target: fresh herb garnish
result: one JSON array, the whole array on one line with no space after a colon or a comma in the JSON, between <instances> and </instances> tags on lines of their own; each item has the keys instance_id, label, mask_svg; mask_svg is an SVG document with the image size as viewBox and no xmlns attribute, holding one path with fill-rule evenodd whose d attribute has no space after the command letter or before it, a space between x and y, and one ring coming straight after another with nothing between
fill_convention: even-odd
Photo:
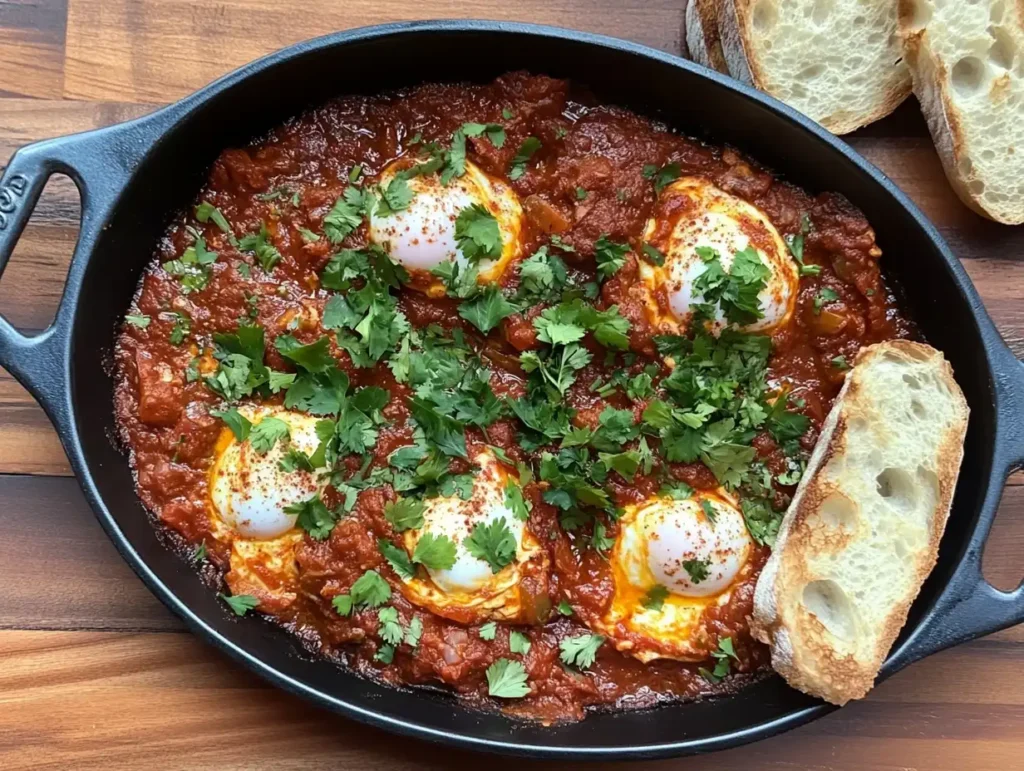
<instances>
[{"instance_id":1,"label":"fresh herb garnish","mask_svg":"<svg viewBox=\"0 0 1024 771\"><path fill-rule=\"evenodd\" d=\"M254 596L245 594L241 595L231 595L219 594L218 596L225 601L234 613L239 616L245 616L249 610L256 608L259 604L259 599Z\"/></svg>"},{"instance_id":2,"label":"fresh herb garnish","mask_svg":"<svg viewBox=\"0 0 1024 771\"><path fill-rule=\"evenodd\" d=\"M559 644L561 661L565 664L582 670L590 667L596 659L597 652L605 640L604 635L584 634L574 637L562 639Z\"/></svg>"},{"instance_id":3,"label":"fresh herb garnish","mask_svg":"<svg viewBox=\"0 0 1024 771\"><path fill-rule=\"evenodd\" d=\"M522 698L530 693L530 688L527 682L528 676L521 662L500 658L486 669L486 676L488 684L488 692L490 696L501 698Z\"/></svg>"},{"instance_id":4,"label":"fresh herb garnish","mask_svg":"<svg viewBox=\"0 0 1024 771\"><path fill-rule=\"evenodd\" d=\"M510 180L517 180L522 177L525 172L527 163L532 157L541 147L542 143L538 138L530 136L526 138L520 146L512 160L508 175Z\"/></svg>"}]
</instances>

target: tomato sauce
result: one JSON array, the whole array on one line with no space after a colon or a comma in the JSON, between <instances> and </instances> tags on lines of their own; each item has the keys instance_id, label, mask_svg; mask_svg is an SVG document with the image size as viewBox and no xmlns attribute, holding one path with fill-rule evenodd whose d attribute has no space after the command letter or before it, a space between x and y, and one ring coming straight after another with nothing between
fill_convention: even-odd
<instances>
[{"instance_id":1,"label":"tomato sauce","mask_svg":"<svg viewBox=\"0 0 1024 771\"><path fill-rule=\"evenodd\" d=\"M151 322L144 328L125 324L117 342L116 418L131 459L140 499L186 551L203 543L217 582L228 569L229 545L213 535L207 509L207 477L223 423L208 413L222 402L202 381L213 366L210 338L248 320L265 328L268 341L287 332L307 344L325 333L319 321L330 293L320 287L319 274L336 249L324 238L308 243L301 229L317 231L357 165L370 180L395 159L412 151L414 137L445 144L465 121L502 124L508 137L500 149L482 137L468 138L468 157L487 173L505 179L515 151L528 136L540 139L542 147L511 186L524 204L523 257L559 236L570 272L595 281L594 244L602 236L636 245L659 202L643 167L677 164L682 175L699 176L762 210L783 235L796 236L807 222L803 259L821 271L801 278L795 314L787 325L773 332L769 382L786 384L812 423L801 443L808 452L845 376L835 360L852 362L860 347L887 339L918 336L879 270L874 234L863 215L837 194L809 195L730 149L703 144L630 112L598 103L565 81L514 72L486 85L430 85L385 96L340 98L296 117L247 147L226 150L217 158L197 199L217 206L238 235L258 231L263 223L282 258L271 274L236 267L247 260L213 221L199 226L209 249L218 253L205 289L187 294L161 264L179 257L194 239L192 211L183 212L171 223L139 285L136 306ZM293 583L287 597L259 608L313 649L377 680L399 684L443 684L477 706L493 708L483 673L497 659L510 656L507 625L500 623L494 641L481 640L477 629L417 609L403 597L376 543L391 533L383 508L396 497L389 484L361 491L354 508L323 542L304 534L296 550ZM709 640L732 636L736 652L732 677L716 684L697 673L702 664L660 660L645 664L604 644L593 666L581 673L559 662L559 640L588 630L586 623L607 610L613 590L608 562L602 555L577 543L585 533L564 531L536 481L524 487L533 506L528 527L550 552L550 575L523 580L536 625L523 628L532 643L523 660L532 690L530 697L500 704L511 713L547 721L580 719L588 708L634 709L736 689L767 671L767 652L747 631L755 581L769 549L755 546L752 574L725 605L706 611L704 626ZM398 305L416 329L431 324L462 328L493 372L491 387L499 398L516 398L526 391L518 353L539 346L532 322L539 308L514 314L486 337L458 317L456 301L402 288ZM374 660L379 646L376 612L338 616L329 601L369 569L379 570L395 587L391 602L405 624L415 611L424 621L416 651L400 648L390 664ZM354 385L382 385L391 395L383 414L393 425L380 432L369 467L386 466L389 453L411 441L407 386L397 383L386 365L357 369L340 348L332 351ZM599 302L616 306L631 323L630 346L637 356L630 375L659 360L643 306L631 290L638 282L638 257L630 252L622 269L603 284ZM621 391L606 400L587 386L611 375L597 354L567 394L577 425L594 424L604 407L632 408ZM517 443L517 421L505 417L488 428L486 443L502 448L512 461L537 461ZM617 505L638 502L658 491L659 480L638 473L631 485L619 479L610 486ZM701 490L718 486L713 474L700 462L671 465L671 476ZM786 459L767 433L754 439L759 458L774 470L785 470ZM169 340L182 315L189 319L188 337L178 345ZM268 344L266 365L288 372L290 365ZM367 243L365 222L343 244L355 249ZM815 304L823 287L838 297L823 309ZM472 428L466 433L471 448L486 440ZM791 490L776 491L776 504L785 507ZM574 607L572 617L555 610L564 599ZM501 278L506 287L518 281L514 269ZM363 458L342 461L357 470Z\"/></svg>"}]
</instances>

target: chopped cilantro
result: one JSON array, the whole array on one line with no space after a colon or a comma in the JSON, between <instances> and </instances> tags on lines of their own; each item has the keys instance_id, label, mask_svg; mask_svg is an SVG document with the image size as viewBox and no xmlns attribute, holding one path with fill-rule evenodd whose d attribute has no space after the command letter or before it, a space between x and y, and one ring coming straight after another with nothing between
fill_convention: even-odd
<instances>
[{"instance_id":1,"label":"chopped cilantro","mask_svg":"<svg viewBox=\"0 0 1024 771\"><path fill-rule=\"evenodd\" d=\"M146 315L135 315L129 314L125 316L125 321L133 326L142 329L147 328L151 322L151 318Z\"/></svg>"},{"instance_id":2,"label":"chopped cilantro","mask_svg":"<svg viewBox=\"0 0 1024 771\"><path fill-rule=\"evenodd\" d=\"M445 535L436 535L430 532L423 532L419 538L412 556L412 561L433 570L448 570L455 564L456 554L456 544Z\"/></svg>"},{"instance_id":3,"label":"chopped cilantro","mask_svg":"<svg viewBox=\"0 0 1024 771\"><path fill-rule=\"evenodd\" d=\"M538 138L530 136L526 138L520 146L512 160L508 175L510 180L517 180L522 177L525 172L527 163L532 157L541 147L541 142Z\"/></svg>"},{"instance_id":4,"label":"chopped cilantro","mask_svg":"<svg viewBox=\"0 0 1024 771\"><path fill-rule=\"evenodd\" d=\"M399 175L392 178L386 187L378 187L379 197L376 204L375 214L383 217L408 208L415 195L404 176Z\"/></svg>"},{"instance_id":5,"label":"chopped cilantro","mask_svg":"<svg viewBox=\"0 0 1024 771\"><path fill-rule=\"evenodd\" d=\"M516 551L516 541L504 516L492 520L488 523L478 522L473 528L470 534L463 542L468 552L473 556L488 563L495 574L511 563L515 557Z\"/></svg>"},{"instance_id":6,"label":"chopped cilantro","mask_svg":"<svg viewBox=\"0 0 1024 771\"><path fill-rule=\"evenodd\" d=\"M530 693L530 688L527 682L528 676L521 662L500 658L487 668L486 673L489 696L501 698L522 698Z\"/></svg>"},{"instance_id":7,"label":"chopped cilantro","mask_svg":"<svg viewBox=\"0 0 1024 771\"><path fill-rule=\"evenodd\" d=\"M598 274L601 279L606 280L616 273L624 265L629 249L629 245L610 241L606 235L602 235L595 244L595 254L598 270Z\"/></svg>"},{"instance_id":8,"label":"chopped cilantro","mask_svg":"<svg viewBox=\"0 0 1024 771\"><path fill-rule=\"evenodd\" d=\"M261 455L265 454L271 450L278 441L286 441L290 435L290 429L288 423L278 418L267 416L252 427L249 437L250 443L254 451Z\"/></svg>"},{"instance_id":9,"label":"chopped cilantro","mask_svg":"<svg viewBox=\"0 0 1024 771\"><path fill-rule=\"evenodd\" d=\"M293 514L297 516L296 522L297 526L306 531L315 540L323 541L327 539L332 531L338 519L338 515L327 507L322 501L318 493L311 498L305 501L285 506L284 511L289 514Z\"/></svg>"},{"instance_id":10,"label":"chopped cilantro","mask_svg":"<svg viewBox=\"0 0 1024 771\"><path fill-rule=\"evenodd\" d=\"M647 592L642 600L642 604L645 609L653 611L660 611L669 593L666 587L660 584L652 587Z\"/></svg>"},{"instance_id":11,"label":"chopped cilantro","mask_svg":"<svg viewBox=\"0 0 1024 771\"><path fill-rule=\"evenodd\" d=\"M471 323L482 332L487 333L501 322L501 320L511 315L519 310L517 306L509 302L496 285L492 284L474 298L461 303L459 307L459 315Z\"/></svg>"},{"instance_id":12,"label":"chopped cilantro","mask_svg":"<svg viewBox=\"0 0 1024 771\"><path fill-rule=\"evenodd\" d=\"M819 315L824 305L830 303L838 301L840 297L836 291L828 287L821 287L815 297L813 303L813 311L815 315Z\"/></svg>"},{"instance_id":13,"label":"chopped cilantro","mask_svg":"<svg viewBox=\"0 0 1024 771\"><path fill-rule=\"evenodd\" d=\"M586 200L589 194L589 193L585 188L581 187L577 187L575 191L576 199L580 201Z\"/></svg>"},{"instance_id":14,"label":"chopped cilantro","mask_svg":"<svg viewBox=\"0 0 1024 771\"><path fill-rule=\"evenodd\" d=\"M565 600L563 600L558 603L557 609L560 614L566 616L571 616L573 612L572 606Z\"/></svg>"},{"instance_id":15,"label":"chopped cilantro","mask_svg":"<svg viewBox=\"0 0 1024 771\"><path fill-rule=\"evenodd\" d=\"M394 502L390 502L385 505L385 517L396 532L402 532L406 530L423 528L424 521L423 513L425 508L424 501L411 498L402 498Z\"/></svg>"},{"instance_id":16,"label":"chopped cilantro","mask_svg":"<svg viewBox=\"0 0 1024 771\"><path fill-rule=\"evenodd\" d=\"M560 650L560 659L564 664L582 669L588 669L594 662L598 651L605 639L602 635L585 634L574 637L562 639L559 644Z\"/></svg>"},{"instance_id":17,"label":"chopped cilantro","mask_svg":"<svg viewBox=\"0 0 1024 771\"><path fill-rule=\"evenodd\" d=\"M400 644L403 638L404 634L399 618L397 609L391 606L378 609L378 636L386 643L393 646Z\"/></svg>"},{"instance_id":18,"label":"chopped cilantro","mask_svg":"<svg viewBox=\"0 0 1024 771\"><path fill-rule=\"evenodd\" d=\"M527 655L531 647L531 643L529 638L525 633L514 630L510 632L509 643L510 652L514 654Z\"/></svg>"},{"instance_id":19,"label":"chopped cilantro","mask_svg":"<svg viewBox=\"0 0 1024 771\"><path fill-rule=\"evenodd\" d=\"M719 639L718 648L716 651L711 652L711 656L717 660L713 671L709 671L701 667L698 671L704 678L713 683L716 683L730 673L730 659L739 661L738 657L735 653L731 637L727 637Z\"/></svg>"},{"instance_id":20,"label":"chopped cilantro","mask_svg":"<svg viewBox=\"0 0 1024 771\"><path fill-rule=\"evenodd\" d=\"M483 259L494 259L500 257L502 250L502 236L497 220L489 211L480 204L474 203L459 212L455 222L455 238L463 255L471 264Z\"/></svg>"},{"instance_id":21,"label":"chopped cilantro","mask_svg":"<svg viewBox=\"0 0 1024 771\"><path fill-rule=\"evenodd\" d=\"M228 241L234 245L237 243L230 225L220 209L205 201L196 206L195 215L197 220L201 223L206 223L212 221L224 233L228 236Z\"/></svg>"},{"instance_id":22,"label":"chopped cilantro","mask_svg":"<svg viewBox=\"0 0 1024 771\"><path fill-rule=\"evenodd\" d=\"M649 261L657 266L663 266L665 261L665 254L658 249L653 245L645 241L642 244L642 251L644 255Z\"/></svg>"},{"instance_id":23,"label":"chopped cilantro","mask_svg":"<svg viewBox=\"0 0 1024 771\"><path fill-rule=\"evenodd\" d=\"M382 538L378 540L378 549L381 554L400 577L407 580L412 578L415 574L415 568L405 549L402 548L385 539Z\"/></svg>"},{"instance_id":24,"label":"chopped cilantro","mask_svg":"<svg viewBox=\"0 0 1024 771\"><path fill-rule=\"evenodd\" d=\"M461 128L466 137L474 137L485 135L494 147L500 149L504 145L506 137L504 128L499 124L464 123Z\"/></svg>"},{"instance_id":25,"label":"chopped cilantro","mask_svg":"<svg viewBox=\"0 0 1024 771\"><path fill-rule=\"evenodd\" d=\"M411 620L405 632L403 642L413 648L417 647L421 638L423 630L423 624L422 619L418 616L414 616Z\"/></svg>"},{"instance_id":26,"label":"chopped cilantro","mask_svg":"<svg viewBox=\"0 0 1024 771\"><path fill-rule=\"evenodd\" d=\"M526 500L523 494L522 487L510 477L506 482L505 491L505 505L512 513L515 518L522 521L526 521L532 508L532 504Z\"/></svg>"},{"instance_id":27,"label":"chopped cilantro","mask_svg":"<svg viewBox=\"0 0 1024 771\"><path fill-rule=\"evenodd\" d=\"M253 424L236 409L232 407L221 411L215 410L211 410L209 414L214 417L219 418L225 423L232 432L238 442L244 442L248 437Z\"/></svg>"},{"instance_id":28,"label":"chopped cilantro","mask_svg":"<svg viewBox=\"0 0 1024 771\"><path fill-rule=\"evenodd\" d=\"M266 224L261 222L260 231L254 234L248 234L238 241L239 250L253 253L266 273L270 273L274 267L281 259L281 254L271 241Z\"/></svg>"},{"instance_id":29,"label":"chopped cilantro","mask_svg":"<svg viewBox=\"0 0 1024 771\"><path fill-rule=\"evenodd\" d=\"M254 596L246 594L229 596L221 593L219 597L225 601L236 615L243 616L250 610L256 608L259 604L259 599Z\"/></svg>"},{"instance_id":30,"label":"chopped cilantro","mask_svg":"<svg viewBox=\"0 0 1024 771\"><path fill-rule=\"evenodd\" d=\"M665 165L650 175L654 183L655 192L660 194L663 189L672 182L681 176L681 169L678 163L673 162ZM645 167L644 171L646 176L648 167Z\"/></svg>"},{"instance_id":31,"label":"chopped cilantro","mask_svg":"<svg viewBox=\"0 0 1024 771\"><path fill-rule=\"evenodd\" d=\"M689 576L693 584L697 584L707 579L709 575L710 559L698 559L697 558L682 561L682 566Z\"/></svg>"},{"instance_id":32,"label":"chopped cilantro","mask_svg":"<svg viewBox=\"0 0 1024 771\"><path fill-rule=\"evenodd\" d=\"M844 371L851 368L844 355L837 355L831 359L831 363L832 367Z\"/></svg>"},{"instance_id":33,"label":"chopped cilantro","mask_svg":"<svg viewBox=\"0 0 1024 771\"><path fill-rule=\"evenodd\" d=\"M323 229L328 240L333 244L339 244L350 234L361 225L364 217L368 213L374 202L373 195L359 188L349 185L343 192L323 220Z\"/></svg>"},{"instance_id":34,"label":"chopped cilantro","mask_svg":"<svg viewBox=\"0 0 1024 771\"><path fill-rule=\"evenodd\" d=\"M495 639L497 630L497 624L493 620L482 625L478 631L478 634L480 638L486 641L492 641Z\"/></svg>"},{"instance_id":35,"label":"chopped cilantro","mask_svg":"<svg viewBox=\"0 0 1024 771\"><path fill-rule=\"evenodd\" d=\"M355 606L364 606L374 608L381 606L391 598L391 589L387 582L375 570L368 570L354 582L350 590L351 603Z\"/></svg>"},{"instance_id":36,"label":"chopped cilantro","mask_svg":"<svg viewBox=\"0 0 1024 771\"><path fill-rule=\"evenodd\" d=\"M284 357L310 373L322 373L337 366L335 360L330 353L330 339L326 335L321 337L313 343L305 345L300 344L292 335L281 335L276 338L274 342L276 348Z\"/></svg>"}]
</instances>

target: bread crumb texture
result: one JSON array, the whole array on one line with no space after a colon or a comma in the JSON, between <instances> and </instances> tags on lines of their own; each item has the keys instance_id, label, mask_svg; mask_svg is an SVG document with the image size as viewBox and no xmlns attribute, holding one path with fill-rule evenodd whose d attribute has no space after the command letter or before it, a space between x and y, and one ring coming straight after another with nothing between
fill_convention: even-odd
<instances>
[{"instance_id":1,"label":"bread crumb texture","mask_svg":"<svg viewBox=\"0 0 1024 771\"><path fill-rule=\"evenodd\" d=\"M901 0L899 7L899 26L914 79L914 90L920 101L946 172L957 193L968 205L985 216L1009 224L1024 223L1024 5L1014 0Z\"/></svg>"},{"instance_id":2,"label":"bread crumb texture","mask_svg":"<svg viewBox=\"0 0 1024 771\"><path fill-rule=\"evenodd\" d=\"M732 76L745 79L821 123L833 133L846 133L889 114L910 92L910 75L903 60L902 44L897 34L896 2L886 0L723 0L719 14L722 40Z\"/></svg>"}]
</instances>

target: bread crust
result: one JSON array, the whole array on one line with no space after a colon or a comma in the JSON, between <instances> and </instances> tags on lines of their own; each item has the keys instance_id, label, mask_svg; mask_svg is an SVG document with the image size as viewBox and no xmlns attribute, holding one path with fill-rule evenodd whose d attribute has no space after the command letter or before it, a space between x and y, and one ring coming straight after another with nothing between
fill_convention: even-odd
<instances>
[{"instance_id":1,"label":"bread crust","mask_svg":"<svg viewBox=\"0 0 1024 771\"><path fill-rule=\"evenodd\" d=\"M890 341L862 349L823 427L820 438L778 534L774 550L758 581L750 625L753 636L771 647L772 667L797 689L839 705L863 696L870 690L887 653L905 623L910 607L935 564L961 463L969 410L949 365L939 352L927 345L906 341ZM909 571L907 586L913 588L886 608L880 623L867 631L866 643L852 653L840 651L832 635L818 617L803 606L805 587L824 579L824 575L809 568L809 556L834 555L841 560L856 533L822 526L825 500L844 493L822 473L833 459L846 464L850 424L877 421L879 416L863 387L861 375L880 356L891 360L931 364L950 395L953 419L934 447L938 493L929 519L928 540L908 556L901 568Z\"/></svg>"},{"instance_id":2,"label":"bread crust","mask_svg":"<svg viewBox=\"0 0 1024 771\"><path fill-rule=\"evenodd\" d=\"M733 77L775 96L768 84L768 79L760 62L753 52L753 9L755 0L722 0L718 5L718 32L728 71ZM892 113L912 93L910 80L905 81L888 89L874 102L875 108L869 112L857 114L844 113L809 116L831 132L838 135L846 134L881 119Z\"/></svg>"},{"instance_id":3,"label":"bread crust","mask_svg":"<svg viewBox=\"0 0 1024 771\"><path fill-rule=\"evenodd\" d=\"M690 58L697 63L728 75L729 70L724 56L718 30L717 14L718 0L689 0L684 11L684 39Z\"/></svg>"},{"instance_id":4,"label":"bread crust","mask_svg":"<svg viewBox=\"0 0 1024 771\"><path fill-rule=\"evenodd\" d=\"M911 71L913 91L919 102L946 176L954 191L964 204L980 215L1003 224L1024 224L1024 206L1016 211L994 211L985 206L983 197L970 189L974 176L961 172L965 166L964 161L970 159L970 150L959 115L959 110L952 100L949 90L950 74L942 60L932 52L928 39L927 27L914 28L915 8L913 0L898 0L898 29L903 47L904 57ZM1020 17L1024 19L1024 2L1018 0Z\"/></svg>"}]
</instances>

